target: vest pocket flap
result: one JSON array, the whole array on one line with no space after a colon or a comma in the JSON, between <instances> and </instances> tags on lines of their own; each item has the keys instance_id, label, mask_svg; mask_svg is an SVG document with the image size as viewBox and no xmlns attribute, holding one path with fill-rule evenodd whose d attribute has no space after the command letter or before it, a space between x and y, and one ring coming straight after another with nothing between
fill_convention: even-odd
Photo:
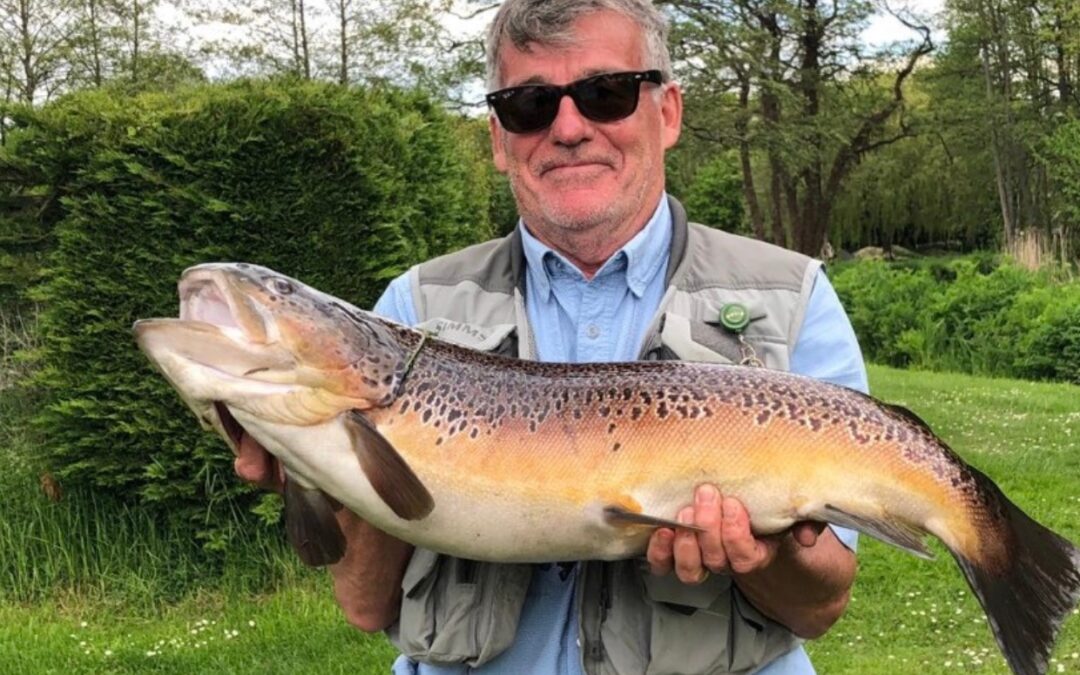
<instances>
[{"instance_id":1,"label":"vest pocket flap","mask_svg":"<svg viewBox=\"0 0 1080 675\"><path fill-rule=\"evenodd\" d=\"M731 585L731 578L725 575L712 575L703 583L696 585L683 584L673 573L663 576L652 575L646 572L642 576L647 596L655 602L698 610L710 608L721 595L726 593Z\"/></svg>"},{"instance_id":2,"label":"vest pocket flap","mask_svg":"<svg viewBox=\"0 0 1080 675\"><path fill-rule=\"evenodd\" d=\"M439 339L469 348L481 351L493 351L500 347L507 338L516 332L516 326L512 324L497 324L490 326L482 326L441 318L433 318L416 325L417 329L425 330Z\"/></svg>"},{"instance_id":3,"label":"vest pocket flap","mask_svg":"<svg viewBox=\"0 0 1080 675\"><path fill-rule=\"evenodd\" d=\"M419 591L421 583L433 576L440 554L424 549L416 548L403 576L402 585L402 590L405 597L414 597Z\"/></svg>"},{"instance_id":4,"label":"vest pocket flap","mask_svg":"<svg viewBox=\"0 0 1080 675\"><path fill-rule=\"evenodd\" d=\"M669 349L681 360L688 361L720 363L739 363L742 359L742 354L737 337L723 328L714 326L702 321L696 321L670 312L665 314L663 327L661 331L661 341L663 346Z\"/></svg>"}]
</instances>

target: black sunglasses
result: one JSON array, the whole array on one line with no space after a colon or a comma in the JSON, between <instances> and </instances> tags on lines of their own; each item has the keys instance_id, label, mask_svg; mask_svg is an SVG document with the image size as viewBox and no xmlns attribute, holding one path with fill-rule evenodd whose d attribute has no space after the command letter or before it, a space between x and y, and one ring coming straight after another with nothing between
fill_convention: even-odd
<instances>
[{"instance_id":1,"label":"black sunglasses","mask_svg":"<svg viewBox=\"0 0 1080 675\"><path fill-rule=\"evenodd\" d=\"M648 70L639 72L620 72L603 74L579 80L563 86L551 85L529 85L507 88L490 93L486 97L487 102L494 110L502 126L511 133L528 133L545 129L555 121L562 97L569 95L582 115L595 122L611 122L626 118L634 113L638 104L641 83L648 82L659 84L663 81L661 70Z\"/></svg>"}]
</instances>

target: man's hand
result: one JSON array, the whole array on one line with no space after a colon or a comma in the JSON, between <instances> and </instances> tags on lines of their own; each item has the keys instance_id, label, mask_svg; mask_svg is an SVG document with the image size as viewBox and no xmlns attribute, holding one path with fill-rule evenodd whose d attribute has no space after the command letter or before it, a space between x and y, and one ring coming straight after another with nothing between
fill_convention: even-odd
<instances>
[{"instance_id":1,"label":"man's hand","mask_svg":"<svg viewBox=\"0 0 1080 675\"><path fill-rule=\"evenodd\" d=\"M284 473L279 461L268 452L252 437L244 431L238 444L237 455L234 461L234 470L241 479L263 489L270 490L282 494L284 486Z\"/></svg>"},{"instance_id":2,"label":"man's hand","mask_svg":"<svg viewBox=\"0 0 1080 675\"><path fill-rule=\"evenodd\" d=\"M785 532L757 538L751 533L749 515L744 506L735 498L722 496L713 485L701 485L695 492L694 504L680 510L678 522L695 525L704 531L658 529L650 539L646 557L652 574L664 575L674 571L679 580L689 584L702 583L711 573L731 575L735 583L759 610L803 637L819 636L838 618L846 605L855 570L854 556L822 523L800 522Z\"/></svg>"},{"instance_id":3,"label":"man's hand","mask_svg":"<svg viewBox=\"0 0 1080 675\"><path fill-rule=\"evenodd\" d=\"M396 620L400 609L401 581L412 554L412 546L393 537L372 526L346 508L340 508L335 514L346 540L346 551L341 561L329 567L334 583L335 597L348 621L362 630L370 632L383 630ZM279 461L247 433L242 433L233 468L240 478L264 489L282 493L284 486L284 471Z\"/></svg>"}]
</instances>

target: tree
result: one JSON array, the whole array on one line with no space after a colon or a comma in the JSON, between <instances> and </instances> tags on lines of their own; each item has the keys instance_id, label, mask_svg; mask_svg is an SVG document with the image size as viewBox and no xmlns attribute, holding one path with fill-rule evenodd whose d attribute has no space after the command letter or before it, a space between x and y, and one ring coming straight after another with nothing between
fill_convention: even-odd
<instances>
[{"instance_id":1,"label":"tree","mask_svg":"<svg viewBox=\"0 0 1080 675\"><path fill-rule=\"evenodd\" d=\"M765 237L765 212L757 202L759 193L766 196L773 239L807 253L817 254L827 238L832 207L850 173L867 154L909 135L906 125L888 123L904 119L904 84L922 58L933 49L929 29L896 16L920 38L882 54L865 54L858 41L858 29L871 12L868 4L859 0L838 0L826 6L817 0L670 0L668 5L675 21L675 49L688 91L687 123L700 136L739 148L743 187L754 234ZM891 85L884 96L877 82L881 72L891 71ZM756 177L767 174L767 190ZM765 162L754 162L753 154L764 155Z\"/></svg>"},{"instance_id":2,"label":"tree","mask_svg":"<svg viewBox=\"0 0 1080 675\"><path fill-rule=\"evenodd\" d=\"M0 61L5 70L3 75L10 98L32 104L49 99L66 84L69 73L70 42L73 36L73 24L71 20L74 9L71 0L0 0L0 51L3 55Z\"/></svg>"}]
</instances>

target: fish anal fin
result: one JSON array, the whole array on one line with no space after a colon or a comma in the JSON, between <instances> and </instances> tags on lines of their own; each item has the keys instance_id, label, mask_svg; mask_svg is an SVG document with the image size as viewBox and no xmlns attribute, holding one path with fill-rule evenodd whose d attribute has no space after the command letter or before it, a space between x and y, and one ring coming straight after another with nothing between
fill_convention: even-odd
<instances>
[{"instance_id":1,"label":"fish anal fin","mask_svg":"<svg viewBox=\"0 0 1080 675\"><path fill-rule=\"evenodd\" d=\"M830 504L826 504L817 512L810 515L810 519L823 521L857 530L924 559L934 559L934 555L924 543L924 533L909 525L894 519L870 517L856 514Z\"/></svg>"},{"instance_id":2,"label":"fish anal fin","mask_svg":"<svg viewBox=\"0 0 1080 675\"><path fill-rule=\"evenodd\" d=\"M318 488L306 488L296 481L286 476L284 483L284 509L286 534L289 541L304 563L314 568L338 562L344 554L346 546L345 537L334 515L334 508L329 497Z\"/></svg>"},{"instance_id":3,"label":"fish anal fin","mask_svg":"<svg viewBox=\"0 0 1080 675\"><path fill-rule=\"evenodd\" d=\"M345 426L351 438L353 449L368 480L378 495L398 517L407 520L418 520L427 516L434 507L433 497L413 471L397 451L364 415L354 410L345 414Z\"/></svg>"},{"instance_id":4,"label":"fish anal fin","mask_svg":"<svg viewBox=\"0 0 1080 675\"><path fill-rule=\"evenodd\" d=\"M624 506L616 504L604 505L603 512L604 520L609 524L616 527L641 526L660 528L686 529L697 531L705 531L699 526L680 523L674 520L657 517L631 510Z\"/></svg>"}]
</instances>

